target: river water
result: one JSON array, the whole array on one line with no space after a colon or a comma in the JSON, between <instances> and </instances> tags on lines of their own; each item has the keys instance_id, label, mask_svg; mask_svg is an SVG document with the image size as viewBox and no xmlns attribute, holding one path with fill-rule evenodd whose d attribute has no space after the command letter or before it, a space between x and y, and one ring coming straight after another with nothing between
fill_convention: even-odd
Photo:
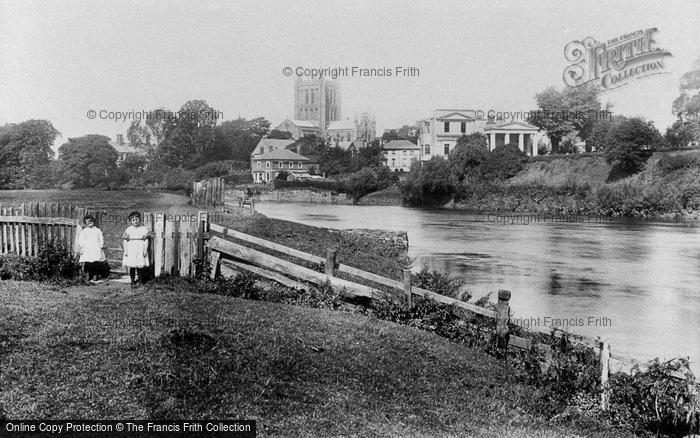
<instances>
[{"instance_id":1,"label":"river water","mask_svg":"<svg viewBox=\"0 0 700 438\"><path fill-rule=\"evenodd\" d=\"M537 214L470 212L446 210L430 211L391 206L357 206L318 204L264 202L256 204L256 210L268 216L316 226L339 229L365 228L407 231L409 240L409 256L414 259L414 270L426 266L448 271L464 279L475 299L502 288L512 291L511 310L523 324L546 326L554 325L576 333L610 340L612 353L644 360L658 358L690 357L696 375L700 369L700 243L700 222L653 222Z\"/></svg>"}]
</instances>

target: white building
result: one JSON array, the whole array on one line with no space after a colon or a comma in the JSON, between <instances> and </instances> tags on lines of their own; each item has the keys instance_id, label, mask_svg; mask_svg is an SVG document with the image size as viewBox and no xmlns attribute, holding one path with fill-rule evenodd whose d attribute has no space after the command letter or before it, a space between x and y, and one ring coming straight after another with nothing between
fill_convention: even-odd
<instances>
[{"instance_id":1,"label":"white building","mask_svg":"<svg viewBox=\"0 0 700 438\"><path fill-rule=\"evenodd\" d=\"M385 163L392 171L397 170L409 171L412 163L420 160L420 146L417 145L407 140L391 140L382 146L384 153Z\"/></svg>"},{"instance_id":2,"label":"white building","mask_svg":"<svg viewBox=\"0 0 700 438\"><path fill-rule=\"evenodd\" d=\"M418 144L420 148L421 160L426 161L435 156L447 157L455 148L458 140L461 136L479 133L486 135L490 151L497 146L512 143L518 144L521 150L528 155L537 155L537 145L535 141L535 136L539 129L535 126L519 121L511 121L503 122L498 120L478 118L474 110L458 109L439 109L434 112L431 118L419 121L419 132Z\"/></svg>"}]
</instances>

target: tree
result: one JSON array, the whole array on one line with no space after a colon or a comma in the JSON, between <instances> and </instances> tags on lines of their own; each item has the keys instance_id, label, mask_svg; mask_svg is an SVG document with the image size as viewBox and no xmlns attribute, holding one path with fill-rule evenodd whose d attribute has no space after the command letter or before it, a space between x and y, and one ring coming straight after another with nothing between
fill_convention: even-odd
<instances>
[{"instance_id":1,"label":"tree","mask_svg":"<svg viewBox=\"0 0 700 438\"><path fill-rule=\"evenodd\" d=\"M616 163L617 167L624 172L629 173L634 173L640 170L646 161L658 147L663 145L664 139L651 121L647 121L638 117L634 117L626 120L615 127L611 135L611 143L605 151L606 160L610 163Z\"/></svg>"},{"instance_id":2,"label":"tree","mask_svg":"<svg viewBox=\"0 0 700 438\"><path fill-rule=\"evenodd\" d=\"M249 121L244 118L240 118L230 121L224 122L215 128L215 146L208 158L211 160L234 160L248 162L253 151L263 136L268 134L268 130L270 123L262 117L258 117Z\"/></svg>"},{"instance_id":3,"label":"tree","mask_svg":"<svg viewBox=\"0 0 700 438\"><path fill-rule=\"evenodd\" d=\"M454 151L449 155L448 162L452 176L456 183L461 183L466 180L471 179L478 179L482 177L483 173L482 166L486 161L489 155L487 141L485 136L479 133L468 135L463 135L457 140L457 144Z\"/></svg>"},{"instance_id":4,"label":"tree","mask_svg":"<svg viewBox=\"0 0 700 438\"><path fill-rule=\"evenodd\" d=\"M156 153L157 160L170 167L182 167L188 169L193 169L211 160L216 148L215 141L216 111L203 100L190 100L183 105L178 113L172 115L173 124L166 129L165 136Z\"/></svg>"},{"instance_id":5,"label":"tree","mask_svg":"<svg viewBox=\"0 0 700 438\"><path fill-rule=\"evenodd\" d=\"M0 188L24 188L33 187L38 180L43 180L52 160L53 154L51 147L55 139L60 134L47 120L30 120L17 124L11 124L0 127L0 172L3 176L0 180Z\"/></svg>"},{"instance_id":6,"label":"tree","mask_svg":"<svg viewBox=\"0 0 700 438\"><path fill-rule=\"evenodd\" d=\"M175 126L175 114L170 111L163 108L159 108L149 112L148 117L136 120L133 120L127 131L127 139L133 146L143 148L148 151L159 146L162 143L170 129Z\"/></svg>"},{"instance_id":7,"label":"tree","mask_svg":"<svg viewBox=\"0 0 700 438\"><path fill-rule=\"evenodd\" d=\"M101 135L88 135L82 137L71 139L66 143L59 147L59 159L62 164L63 182L72 183L74 188L105 187L109 186L110 176L116 172L116 163L118 156L116 151L109 143L109 138Z\"/></svg>"},{"instance_id":8,"label":"tree","mask_svg":"<svg viewBox=\"0 0 700 438\"><path fill-rule=\"evenodd\" d=\"M356 161L356 166L359 170L364 167L371 167L384 165L385 159L383 150L378 139L361 149L357 152Z\"/></svg>"},{"instance_id":9,"label":"tree","mask_svg":"<svg viewBox=\"0 0 700 438\"><path fill-rule=\"evenodd\" d=\"M677 146L687 146L688 143L694 141L700 141L700 57L694 63L691 71L687 72L681 77L679 89L681 92L680 96L673 102L672 110L678 119L667 132L667 138L672 145Z\"/></svg>"},{"instance_id":10,"label":"tree","mask_svg":"<svg viewBox=\"0 0 700 438\"><path fill-rule=\"evenodd\" d=\"M594 115L602 109L598 98L600 93L599 87L589 84L573 88L569 86L562 91L558 91L554 88L550 87L535 95L539 111L528 121L546 132L552 143L552 154L560 153L559 146L561 141L564 136L574 131L578 131L578 136L583 140L587 139L592 129L596 118Z\"/></svg>"},{"instance_id":11,"label":"tree","mask_svg":"<svg viewBox=\"0 0 700 438\"><path fill-rule=\"evenodd\" d=\"M394 140L398 140L399 138L397 131L398 130L392 129L390 130L385 130L385 131L382 135L382 139L385 143L386 142Z\"/></svg>"},{"instance_id":12,"label":"tree","mask_svg":"<svg viewBox=\"0 0 700 438\"><path fill-rule=\"evenodd\" d=\"M292 133L287 131L283 131L275 129L274 129L269 132L268 137L268 138L273 139L292 139Z\"/></svg>"},{"instance_id":13,"label":"tree","mask_svg":"<svg viewBox=\"0 0 700 438\"><path fill-rule=\"evenodd\" d=\"M612 142L613 142L612 135L621 123L627 120L627 118L621 115L616 115L608 118L603 118L596 121L592 130L586 142L586 147L587 151L597 151L595 152L605 151Z\"/></svg>"},{"instance_id":14,"label":"tree","mask_svg":"<svg viewBox=\"0 0 700 438\"><path fill-rule=\"evenodd\" d=\"M455 187L452 181L449 165L442 157L433 157L431 160L423 162L415 162L413 163L405 181L400 187L403 201L409 205L414 206L441 206L450 201L455 191Z\"/></svg>"},{"instance_id":15,"label":"tree","mask_svg":"<svg viewBox=\"0 0 700 438\"><path fill-rule=\"evenodd\" d=\"M686 147L690 142L697 141L700 137L700 126L692 121L686 120L678 119L667 129L665 137L669 145L676 148L681 147Z\"/></svg>"}]
</instances>

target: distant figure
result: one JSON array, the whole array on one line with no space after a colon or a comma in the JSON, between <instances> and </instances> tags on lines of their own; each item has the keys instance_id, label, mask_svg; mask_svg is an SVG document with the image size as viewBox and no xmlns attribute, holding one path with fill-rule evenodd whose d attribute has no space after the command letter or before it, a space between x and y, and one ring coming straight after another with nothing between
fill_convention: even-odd
<instances>
[{"instance_id":1,"label":"distant figure","mask_svg":"<svg viewBox=\"0 0 700 438\"><path fill-rule=\"evenodd\" d=\"M131 284L132 288L136 286L136 275L138 272L138 279L141 284L145 283L149 264L148 253L148 231L141 221L141 216L139 212L134 211L129 214L128 218L131 225L127 228L122 237L124 250L123 259L123 264L128 270L131 280Z\"/></svg>"},{"instance_id":2,"label":"distant figure","mask_svg":"<svg viewBox=\"0 0 700 438\"><path fill-rule=\"evenodd\" d=\"M97 282L102 269L102 265L106 260L104 249L104 244L103 233L96 225L95 217L91 215L86 215L83 220L84 222L84 228L80 233L78 239L78 251L80 255L79 261L82 265L82 269L87 277L87 281L92 282Z\"/></svg>"}]
</instances>

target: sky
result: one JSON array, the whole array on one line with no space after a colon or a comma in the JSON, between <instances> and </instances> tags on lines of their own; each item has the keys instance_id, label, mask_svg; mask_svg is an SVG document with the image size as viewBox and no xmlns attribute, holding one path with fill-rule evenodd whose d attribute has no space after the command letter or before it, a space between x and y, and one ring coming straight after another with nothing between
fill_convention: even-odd
<instances>
[{"instance_id":1,"label":"sky","mask_svg":"<svg viewBox=\"0 0 700 438\"><path fill-rule=\"evenodd\" d=\"M670 106L678 94L679 79L700 56L700 2L694 1L584 1L422 1L410 2L373 0L237 1L0 1L0 125L34 119L48 119L61 133L55 147L71 138L89 134L125 134L131 120L115 122L108 113L165 109L177 110L190 99L201 99L220 112L223 120L264 116L274 127L294 114L294 75L286 76L283 69L349 67L395 70L397 66L414 67L418 74L407 76L342 78L340 84L345 118L369 110L376 118L378 133L426 118L437 108L460 108L516 112L536 107L534 95L548 87L565 88L561 74L568 65L563 49L569 42L590 36L601 42L640 29L657 27L656 45L673 53L665 61L667 74L648 77L603 94L600 100L613 104L612 112L651 119L662 132L674 121ZM90 110L97 112L94 120L87 117Z\"/></svg>"}]
</instances>

